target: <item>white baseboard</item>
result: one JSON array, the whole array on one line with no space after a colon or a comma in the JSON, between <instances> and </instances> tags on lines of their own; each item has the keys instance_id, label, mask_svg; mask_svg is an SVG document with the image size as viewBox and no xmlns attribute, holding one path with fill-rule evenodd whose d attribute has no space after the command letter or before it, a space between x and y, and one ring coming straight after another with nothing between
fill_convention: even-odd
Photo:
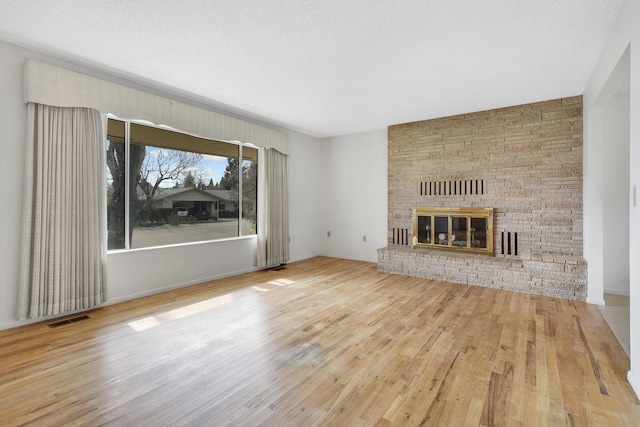
<instances>
[{"instance_id":1,"label":"white baseboard","mask_svg":"<svg viewBox=\"0 0 640 427\"><path fill-rule=\"evenodd\" d=\"M321 256L323 255L315 254L308 254L306 255L301 255L294 258L291 258L288 262L288 263L292 263L302 261L316 257Z\"/></svg>"},{"instance_id":2,"label":"white baseboard","mask_svg":"<svg viewBox=\"0 0 640 427\"><path fill-rule=\"evenodd\" d=\"M27 325L36 323L45 322L51 321L59 318L73 316L71 315L82 313L87 311L91 309L81 309L62 313L57 315L45 316L33 319L18 320L7 322L0 323L0 330L4 330ZM106 305L107 304L102 304L99 306Z\"/></svg>"},{"instance_id":3,"label":"white baseboard","mask_svg":"<svg viewBox=\"0 0 640 427\"><path fill-rule=\"evenodd\" d=\"M589 304L593 304L603 306L605 305L605 301L604 298L600 297L597 298L588 296L586 300L587 303Z\"/></svg>"},{"instance_id":4,"label":"white baseboard","mask_svg":"<svg viewBox=\"0 0 640 427\"><path fill-rule=\"evenodd\" d=\"M630 292L629 289L606 289L605 287L604 293L607 294L611 294L623 296L630 296Z\"/></svg>"},{"instance_id":5,"label":"white baseboard","mask_svg":"<svg viewBox=\"0 0 640 427\"><path fill-rule=\"evenodd\" d=\"M6 322L0 323L0 330L3 330L35 323L44 322L63 317L67 317L74 314L88 311L94 308L108 306L138 298L152 295L176 289L195 285L234 276L260 270L256 267L232 272L224 274L201 278L174 284L167 286L150 290L139 292L129 294L115 298L109 298L107 289L107 299L101 304L95 307L89 309L85 309L67 312L57 315L40 317L35 319L17 320L10 322Z\"/></svg>"},{"instance_id":6,"label":"white baseboard","mask_svg":"<svg viewBox=\"0 0 640 427\"><path fill-rule=\"evenodd\" d=\"M376 258L374 259L368 259L356 257L348 255L340 254L331 254L325 253L318 256L322 256L332 258L343 259L353 261L358 261L372 263L377 263L377 252L376 254Z\"/></svg>"},{"instance_id":7,"label":"white baseboard","mask_svg":"<svg viewBox=\"0 0 640 427\"><path fill-rule=\"evenodd\" d=\"M627 375L627 379L635 392L637 397L640 398L640 379L634 375L633 371L630 370Z\"/></svg>"},{"instance_id":8,"label":"white baseboard","mask_svg":"<svg viewBox=\"0 0 640 427\"><path fill-rule=\"evenodd\" d=\"M135 293L129 294L115 298L108 298L108 289L107 292L107 299L103 305L106 306L135 299L160 293L172 290L196 285L212 281L226 278L257 271L260 269L255 267L253 268L245 269L218 275L211 276L178 283L163 287Z\"/></svg>"}]
</instances>

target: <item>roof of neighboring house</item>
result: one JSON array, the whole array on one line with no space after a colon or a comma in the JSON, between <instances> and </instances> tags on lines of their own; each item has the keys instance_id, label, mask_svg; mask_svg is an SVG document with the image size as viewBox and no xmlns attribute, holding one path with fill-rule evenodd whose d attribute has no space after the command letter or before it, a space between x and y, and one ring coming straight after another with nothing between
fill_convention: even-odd
<instances>
[{"instance_id":1,"label":"roof of neighboring house","mask_svg":"<svg viewBox=\"0 0 640 427\"><path fill-rule=\"evenodd\" d=\"M231 191L227 190L203 190L217 197L222 200L227 201L237 201L238 199L237 194Z\"/></svg>"},{"instance_id":2,"label":"roof of neighboring house","mask_svg":"<svg viewBox=\"0 0 640 427\"><path fill-rule=\"evenodd\" d=\"M201 197L203 200L210 201L237 202L237 197L234 192L227 190L201 190L195 187L190 187L188 188L157 188L154 200L174 199L181 195L184 197L187 193L193 193L190 197L195 198ZM143 191L137 186L137 191L138 199L144 200L146 197Z\"/></svg>"},{"instance_id":3,"label":"roof of neighboring house","mask_svg":"<svg viewBox=\"0 0 640 427\"><path fill-rule=\"evenodd\" d=\"M198 189L194 187L187 188L157 188L155 199L157 200L170 199L175 198L179 195L183 195L183 196L187 193L193 193L193 197L200 197L204 200L210 201L211 200L221 200L221 197L218 196L207 191Z\"/></svg>"}]
</instances>

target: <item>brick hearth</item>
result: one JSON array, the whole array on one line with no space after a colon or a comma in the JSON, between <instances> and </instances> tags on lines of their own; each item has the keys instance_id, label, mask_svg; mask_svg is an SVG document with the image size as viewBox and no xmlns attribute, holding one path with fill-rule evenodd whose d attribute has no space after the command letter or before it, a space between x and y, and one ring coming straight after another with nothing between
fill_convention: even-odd
<instances>
[{"instance_id":1,"label":"brick hearth","mask_svg":"<svg viewBox=\"0 0 640 427\"><path fill-rule=\"evenodd\" d=\"M415 250L401 247L389 247L378 250L378 270L389 273L407 275L470 285L512 290L568 299L582 300L586 298L586 286L587 278L586 263L583 258L558 254L524 254L519 258L505 258L482 255L458 253L426 249Z\"/></svg>"}]
</instances>

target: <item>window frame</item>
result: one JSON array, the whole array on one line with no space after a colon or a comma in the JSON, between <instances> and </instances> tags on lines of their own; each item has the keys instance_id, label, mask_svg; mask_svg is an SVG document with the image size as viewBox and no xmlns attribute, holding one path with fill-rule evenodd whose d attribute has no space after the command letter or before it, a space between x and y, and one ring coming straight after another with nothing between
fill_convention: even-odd
<instances>
[{"instance_id":1,"label":"window frame","mask_svg":"<svg viewBox=\"0 0 640 427\"><path fill-rule=\"evenodd\" d=\"M248 161L253 161L258 169L258 154L259 148L253 144L240 141L226 141L199 136L164 125L158 125L146 120L121 118L113 114L107 114L106 121L112 120L123 122L125 128L124 135L125 166L124 197L124 248L108 249L108 253L116 252L133 251L188 245L252 238L256 238L259 211L257 190L261 186L256 182L255 218L256 233L243 234L244 197L243 190L243 162ZM237 204L238 216L238 224L235 236L189 241L190 242L173 243L135 248L131 248L131 232L132 226L130 216L131 203L130 166L131 128L132 124L158 129L208 141L236 146L238 154L238 200ZM229 158L225 155L186 150L182 147L156 146L160 148L164 148L193 153L217 155ZM243 153L244 147L255 151L255 155L244 158ZM109 168L105 166L105 186L107 181L107 174L110 173ZM107 228L105 235L108 240L109 231ZM105 139L105 146L109 138L108 133ZM256 181L259 179L259 173L256 173ZM152 145L142 144L149 147L156 147Z\"/></svg>"}]
</instances>

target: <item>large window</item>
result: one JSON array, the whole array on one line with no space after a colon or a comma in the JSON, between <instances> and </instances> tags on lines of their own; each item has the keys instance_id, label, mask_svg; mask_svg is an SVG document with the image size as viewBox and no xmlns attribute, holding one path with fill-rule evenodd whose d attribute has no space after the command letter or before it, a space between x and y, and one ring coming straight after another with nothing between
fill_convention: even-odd
<instances>
[{"instance_id":1,"label":"large window","mask_svg":"<svg viewBox=\"0 0 640 427\"><path fill-rule=\"evenodd\" d=\"M114 119L108 119L107 163L108 249L139 248L235 237L256 233L257 213L257 149L251 146L205 139L153 126Z\"/></svg>"}]
</instances>

